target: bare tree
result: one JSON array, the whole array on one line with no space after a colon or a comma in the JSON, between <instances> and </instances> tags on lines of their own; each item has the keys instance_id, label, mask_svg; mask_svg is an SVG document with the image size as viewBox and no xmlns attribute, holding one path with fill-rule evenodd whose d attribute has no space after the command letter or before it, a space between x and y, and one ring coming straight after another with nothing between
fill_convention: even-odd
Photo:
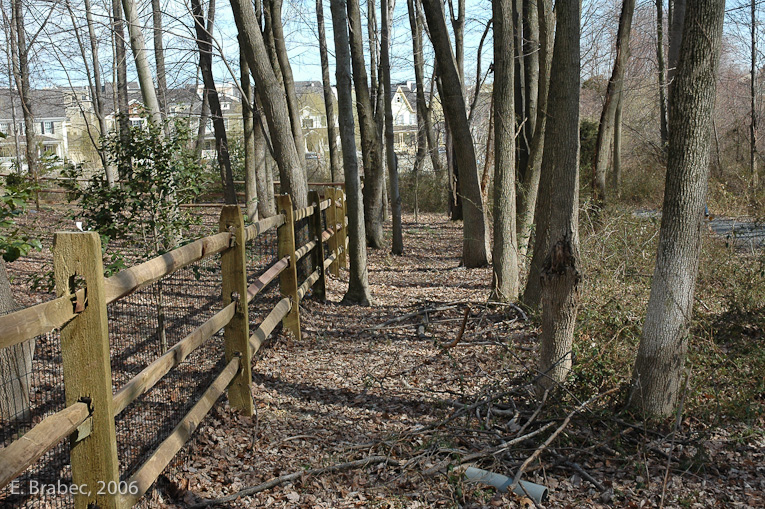
<instances>
[{"instance_id":1,"label":"bare tree","mask_svg":"<svg viewBox=\"0 0 765 509\"><path fill-rule=\"evenodd\" d=\"M153 81L152 75L147 56L147 52L143 35L135 6L134 0L122 0L123 7L128 28L131 46L134 58L144 105L150 113L150 120L157 125L162 125L163 120L159 103Z\"/></svg>"},{"instance_id":2,"label":"bare tree","mask_svg":"<svg viewBox=\"0 0 765 509\"><path fill-rule=\"evenodd\" d=\"M622 92L625 72L630 52L629 44L632 22L635 6L635 0L623 0L616 43L616 55L612 74L607 86L605 100L600 119L593 164L593 198L596 204L602 205L606 197L606 181L609 159L613 153L611 149L614 141L614 133L617 117L616 113Z\"/></svg>"},{"instance_id":3,"label":"bare tree","mask_svg":"<svg viewBox=\"0 0 765 509\"><path fill-rule=\"evenodd\" d=\"M120 0L112 0L112 21L113 39L116 73L116 91L117 107L114 109L118 112L117 119L120 138L125 145L128 143L129 137L128 99L127 82L127 65L124 32L124 25ZM119 173L128 170L125 168L118 168Z\"/></svg>"},{"instance_id":4,"label":"bare tree","mask_svg":"<svg viewBox=\"0 0 765 509\"><path fill-rule=\"evenodd\" d=\"M436 61L443 91L441 97L445 115L448 119L454 142L456 159L459 170L464 217L463 236L463 264L470 268L485 266L489 263L489 241L472 136L468 125L465 101L458 69L451 46L445 20L445 15L440 2L433 0L423 0L423 5L431 38L436 55Z\"/></svg>"},{"instance_id":5,"label":"bare tree","mask_svg":"<svg viewBox=\"0 0 765 509\"><path fill-rule=\"evenodd\" d=\"M550 175L550 198L552 205L549 209L549 249L541 272L542 306L542 331L540 336L539 389L543 390L565 380L572 365L572 343L578 303L579 265L578 230L579 124L580 60L580 6L577 1L557 4L557 26L551 70L548 110L549 115L542 172Z\"/></svg>"},{"instance_id":6,"label":"bare tree","mask_svg":"<svg viewBox=\"0 0 765 509\"><path fill-rule=\"evenodd\" d=\"M165 54L163 40L162 14L160 0L151 0L153 31L154 52L155 58L157 85L157 97L160 110L164 118L167 114L167 88L165 62Z\"/></svg>"},{"instance_id":7,"label":"bare tree","mask_svg":"<svg viewBox=\"0 0 765 509\"><path fill-rule=\"evenodd\" d=\"M656 262L642 335L633 372L632 404L644 413L664 417L671 415L677 401L688 345L688 328L691 316L701 245L702 221L707 194L712 125L724 14L724 0L694 3L694 8L686 10L679 61L670 95L669 142L665 191Z\"/></svg>"},{"instance_id":8,"label":"bare tree","mask_svg":"<svg viewBox=\"0 0 765 509\"><path fill-rule=\"evenodd\" d=\"M353 116L350 45L346 9L343 0L330 0L330 7L332 15L336 60L336 82L338 93L338 116L343 156L343 165L346 187L348 209L349 247L350 268L348 289L342 301L349 304L371 305L368 280L365 224L356 151Z\"/></svg>"},{"instance_id":9,"label":"bare tree","mask_svg":"<svg viewBox=\"0 0 765 509\"><path fill-rule=\"evenodd\" d=\"M267 120L275 158L279 168L282 190L291 195L294 206L300 208L307 206L307 184L304 166L304 160L300 161L292 131L289 112L284 93L284 89L277 79L269 57L260 27L251 2L239 0L230 0L236 24L239 31L240 45L243 49Z\"/></svg>"},{"instance_id":10,"label":"bare tree","mask_svg":"<svg viewBox=\"0 0 765 509\"><path fill-rule=\"evenodd\" d=\"M224 194L225 204L236 204L237 200L230 160L227 138L220 100L216 88L212 68L212 51L211 32L207 30L201 3L201 0L191 0L192 11L195 23L195 29L199 53L199 63L204 85L204 93L207 97L210 107L216 144L216 151ZM214 0L210 0L210 10L214 11Z\"/></svg>"},{"instance_id":11,"label":"bare tree","mask_svg":"<svg viewBox=\"0 0 765 509\"><path fill-rule=\"evenodd\" d=\"M514 41L512 15L512 0L494 0L492 4L493 8L494 46L494 63L493 116L495 147L494 155L495 167L494 192L494 239L492 255L493 263L493 274L491 300L502 302L509 302L517 298L519 283L516 233L515 172L515 119L513 85L514 81Z\"/></svg>"},{"instance_id":12,"label":"bare tree","mask_svg":"<svg viewBox=\"0 0 765 509\"><path fill-rule=\"evenodd\" d=\"M666 147L668 137L667 118L666 87L667 87L666 78L665 48L664 41L664 21L663 8L664 0L655 0L657 16L657 56L659 95L660 132L662 147Z\"/></svg>"},{"instance_id":13,"label":"bare tree","mask_svg":"<svg viewBox=\"0 0 765 509\"><path fill-rule=\"evenodd\" d=\"M749 128L750 134L750 176L752 185L755 190L758 186L757 153L757 117L756 100L757 96L756 91L757 63L757 49L756 40L757 30L756 7L755 0L750 0L750 14L751 12L750 27L751 43L750 48L751 52L750 75L750 124Z\"/></svg>"},{"instance_id":14,"label":"bare tree","mask_svg":"<svg viewBox=\"0 0 765 509\"><path fill-rule=\"evenodd\" d=\"M390 189L393 223L392 254L397 255L402 255L404 250L401 217L401 200L399 189L397 159L394 149L393 115L391 102L393 97L393 92L391 88L390 65L390 40L392 5L388 0L381 0L381 49L380 60L384 97L386 156L390 182Z\"/></svg>"},{"instance_id":15,"label":"bare tree","mask_svg":"<svg viewBox=\"0 0 765 509\"><path fill-rule=\"evenodd\" d=\"M337 141L335 105L335 98L330 81L328 55L325 31L324 12L322 0L316 0L316 8L318 32L324 102L327 122L327 128L328 144L330 159L330 177L333 182L338 181L341 164L341 156Z\"/></svg>"},{"instance_id":16,"label":"bare tree","mask_svg":"<svg viewBox=\"0 0 765 509\"><path fill-rule=\"evenodd\" d=\"M356 94L356 104L361 140L361 147L364 171L364 210L365 228L368 246L375 248L382 248L384 244L383 233L383 218L384 169L382 159L382 147L371 101L365 63L359 0L346 0L347 12L354 87Z\"/></svg>"}]
</instances>

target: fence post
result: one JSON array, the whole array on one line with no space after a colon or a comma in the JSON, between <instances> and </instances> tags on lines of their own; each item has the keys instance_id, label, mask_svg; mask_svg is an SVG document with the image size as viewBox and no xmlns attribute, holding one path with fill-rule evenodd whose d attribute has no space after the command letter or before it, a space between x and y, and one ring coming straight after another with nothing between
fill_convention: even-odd
<instances>
[{"instance_id":1,"label":"fence post","mask_svg":"<svg viewBox=\"0 0 765 509\"><path fill-rule=\"evenodd\" d=\"M345 184L342 184L339 192L341 204L339 221L341 225L341 234L339 241L342 248L342 252L340 256L339 264L339 268L345 269L347 266L347 225L346 221L347 217L347 205L345 189Z\"/></svg>"},{"instance_id":2,"label":"fence post","mask_svg":"<svg viewBox=\"0 0 765 509\"><path fill-rule=\"evenodd\" d=\"M291 199L289 195L277 195L277 211L285 215L285 223L277 229L278 241L278 259L290 256L290 265L280 273L280 291L283 296L291 298L293 307L283 320L283 326L290 331L298 342L301 338L299 311L299 303L297 273L297 263L295 251L294 213Z\"/></svg>"},{"instance_id":3,"label":"fence post","mask_svg":"<svg viewBox=\"0 0 765 509\"><path fill-rule=\"evenodd\" d=\"M243 217L238 205L225 205L222 210L219 225L219 232L229 232L233 233L231 248L221 253L222 291L223 305L227 307L232 301L237 300L235 313L231 320L224 328L225 354L227 364L235 356L241 356L240 369L228 388L229 404L244 415L249 416L255 414L251 392L251 350L249 344L249 320L248 316L245 229Z\"/></svg>"},{"instance_id":4,"label":"fence post","mask_svg":"<svg viewBox=\"0 0 765 509\"><path fill-rule=\"evenodd\" d=\"M319 278L315 285L314 292L315 297L322 302L326 300L326 271L324 265L325 250L324 249L324 242L322 236L324 229L322 220L321 200L318 191L309 191L309 202L313 202L315 206L311 219L311 226L312 234L316 236L317 244L313 251L313 266L319 270Z\"/></svg>"},{"instance_id":5,"label":"fence post","mask_svg":"<svg viewBox=\"0 0 765 509\"><path fill-rule=\"evenodd\" d=\"M95 232L55 233L54 242L54 273L57 297L76 293L76 286L84 283L87 302L78 302L77 306L85 308L77 317L61 328L62 363L67 407L79 401L87 402L91 412L92 431L83 440L71 443L72 482L79 487L75 500L75 507L83 509L87 507L118 508L119 475L113 401L106 301L104 292L102 255L100 237Z\"/></svg>"},{"instance_id":6,"label":"fence post","mask_svg":"<svg viewBox=\"0 0 765 509\"><path fill-rule=\"evenodd\" d=\"M329 240L329 250L336 256L335 261L329 266L330 273L336 277L339 277L338 249L339 243L339 237L340 233L337 227L338 222L337 205L336 207L337 193L336 188L332 187L328 187L326 190L326 197L331 200L330 206L327 210L327 222L334 233Z\"/></svg>"}]
</instances>

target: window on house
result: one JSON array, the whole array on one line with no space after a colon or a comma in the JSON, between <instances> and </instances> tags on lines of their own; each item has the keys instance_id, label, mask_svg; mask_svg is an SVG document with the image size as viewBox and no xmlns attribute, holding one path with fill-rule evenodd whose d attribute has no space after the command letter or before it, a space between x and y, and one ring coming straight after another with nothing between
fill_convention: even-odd
<instances>
[{"instance_id":1,"label":"window on house","mask_svg":"<svg viewBox=\"0 0 765 509\"><path fill-rule=\"evenodd\" d=\"M2 132L4 134L8 134L9 132L9 127L8 123L0 123L0 132Z\"/></svg>"},{"instance_id":2,"label":"window on house","mask_svg":"<svg viewBox=\"0 0 765 509\"><path fill-rule=\"evenodd\" d=\"M138 119L138 120L131 119L130 122L131 127L141 127L142 125L142 120Z\"/></svg>"},{"instance_id":3,"label":"window on house","mask_svg":"<svg viewBox=\"0 0 765 509\"><path fill-rule=\"evenodd\" d=\"M224 110L229 110L231 105L231 104L227 102L223 102L222 104L221 102L221 109Z\"/></svg>"},{"instance_id":4,"label":"window on house","mask_svg":"<svg viewBox=\"0 0 765 509\"><path fill-rule=\"evenodd\" d=\"M397 115L395 120L395 124L400 125L404 124L404 119L403 115Z\"/></svg>"},{"instance_id":5,"label":"window on house","mask_svg":"<svg viewBox=\"0 0 765 509\"><path fill-rule=\"evenodd\" d=\"M224 118L224 127L227 131L229 128L229 118Z\"/></svg>"},{"instance_id":6,"label":"window on house","mask_svg":"<svg viewBox=\"0 0 765 509\"><path fill-rule=\"evenodd\" d=\"M314 119L312 118L304 118L302 121L302 127L305 129L310 129L314 127Z\"/></svg>"},{"instance_id":7,"label":"window on house","mask_svg":"<svg viewBox=\"0 0 765 509\"><path fill-rule=\"evenodd\" d=\"M45 122L41 122L41 134L54 134L54 123L51 121L43 121Z\"/></svg>"}]
</instances>

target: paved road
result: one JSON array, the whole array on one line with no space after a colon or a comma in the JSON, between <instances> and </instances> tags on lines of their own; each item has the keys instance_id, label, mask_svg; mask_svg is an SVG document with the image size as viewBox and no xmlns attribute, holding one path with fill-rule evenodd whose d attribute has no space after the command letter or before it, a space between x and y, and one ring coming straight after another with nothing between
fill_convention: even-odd
<instances>
[{"instance_id":1,"label":"paved road","mask_svg":"<svg viewBox=\"0 0 765 509\"><path fill-rule=\"evenodd\" d=\"M708 226L714 233L740 248L765 248L765 225L762 221L758 222L751 218L738 218L715 217L707 221ZM661 218L661 212L657 210L643 210L634 211L633 216L645 218Z\"/></svg>"}]
</instances>

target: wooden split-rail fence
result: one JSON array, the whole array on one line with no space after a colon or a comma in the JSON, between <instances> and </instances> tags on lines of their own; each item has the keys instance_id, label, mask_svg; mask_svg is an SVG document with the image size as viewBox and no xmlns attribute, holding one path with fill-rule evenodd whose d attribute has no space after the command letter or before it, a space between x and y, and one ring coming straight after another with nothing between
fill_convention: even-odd
<instances>
[{"instance_id":1,"label":"wooden split-rail fence","mask_svg":"<svg viewBox=\"0 0 765 509\"><path fill-rule=\"evenodd\" d=\"M347 225L345 195L341 188L325 187L321 196L316 190L309 193L310 206L294 211L289 195L277 196L279 214L246 226L239 206L224 206L221 213L219 233L195 241L107 278L103 274L102 254L99 235L92 232L57 232L54 241L54 272L58 298L0 317L0 349L11 347L56 329L60 330L66 408L42 419L22 436L0 450L0 489L7 486L50 450L68 438L75 507L125 508L135 505L188 440L221 395L226 391L231 407L246 415L253 415L251 358L280 322L298 341L300 337L299 303L311 289L318 299L324 299L327 272L337 276L346 265ZM194 263L219 254L223 308L157 358L114 393L111 366L107 306ZM128 479L120 479L115 418L223 328L225 365L185 416ZM274 262L248 286L246 244L276 228L278 254ZM280 298L256 329L251 331L247 306L261 291L278 278ZM296 225L308 223L307 243L296 247ZM310 264L310 274L299 282L297 267Z\"/></svg>"}]
</instances>

